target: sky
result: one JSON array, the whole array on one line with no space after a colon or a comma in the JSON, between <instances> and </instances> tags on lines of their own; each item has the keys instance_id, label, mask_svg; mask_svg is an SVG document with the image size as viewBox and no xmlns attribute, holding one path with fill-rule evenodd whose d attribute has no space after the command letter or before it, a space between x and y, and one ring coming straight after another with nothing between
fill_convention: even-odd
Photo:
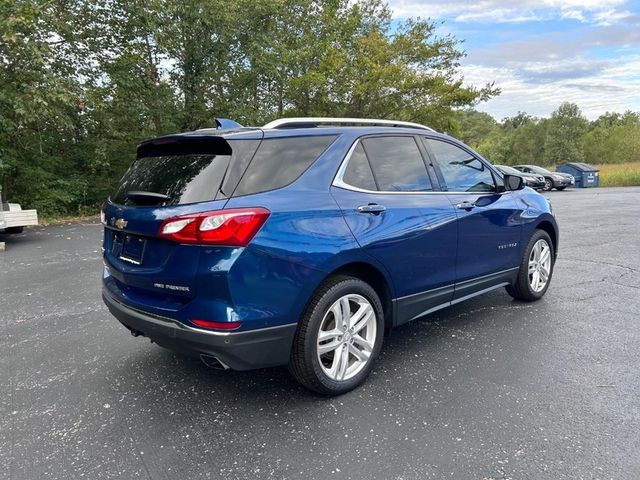
<instances>
[{"instance_id":1,"label":"sky","mask_svg":"<svg viewBox=\"0 0 640 480\"><path fill-rule=\"evenodd\" d=\"M389 0L389 4L396 19L418 16L444 22L438 29L439 34L451 33L464 42L461 47L468 55L460 62L465 84L480 86L493 81L502 91L501 95L479 105L477 109L489 113L498 120L521 111L540 117L549 116L563 100L575 102L590 120L608 111L623 112L627 110L640 111L640 0L480 0L476 1L412 0Z\"/></svg>"}]
</instances>

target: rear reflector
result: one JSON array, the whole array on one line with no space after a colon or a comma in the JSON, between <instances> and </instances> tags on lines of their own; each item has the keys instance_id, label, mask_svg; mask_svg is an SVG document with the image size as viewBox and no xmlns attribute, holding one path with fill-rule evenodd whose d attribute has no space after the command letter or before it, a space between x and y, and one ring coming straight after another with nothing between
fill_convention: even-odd
<instances>
[{"instance_id":1,"label":"rear reflector","mask_svg":"<svg viewBox=\"0 0 640 480\"><path fill-rule=\"evenodd\" d=\"M214 330L221 330L225 331L238 329L241 325L241 322L220 322L204 320L196 319L192 319L191 322L199 327Z\"/></svg>"},{"instance_id":2,"label":"rear reflector","mask_svg":"<svg viewBox=\"0 0 640 480\"><path fill-rule=\"evenodd\" d=\"M169 239L179 243L229 246L247 246L271 214L268 210L260 207L252 208L230 209L175 217L163 221L157 234L161 237Z\"/></svg>"}]
</instances>

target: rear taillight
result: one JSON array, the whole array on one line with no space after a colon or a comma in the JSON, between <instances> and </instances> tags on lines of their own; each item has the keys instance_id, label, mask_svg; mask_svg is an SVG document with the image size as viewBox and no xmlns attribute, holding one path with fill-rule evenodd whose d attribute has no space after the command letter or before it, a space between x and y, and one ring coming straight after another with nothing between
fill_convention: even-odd
<instances>
[{"instance_id":1,"label":"rear taillight","mask_svg":"<svg viewBox=\"0 0 640 480\"><path fill-rule=\"evenodd\" d=\"M252 208L230 209L175 217L163 221L158 232L158 236L180 243L232 246L247 246L268 218L270 212L263 207Z\"/></svg>"}]
</instances>

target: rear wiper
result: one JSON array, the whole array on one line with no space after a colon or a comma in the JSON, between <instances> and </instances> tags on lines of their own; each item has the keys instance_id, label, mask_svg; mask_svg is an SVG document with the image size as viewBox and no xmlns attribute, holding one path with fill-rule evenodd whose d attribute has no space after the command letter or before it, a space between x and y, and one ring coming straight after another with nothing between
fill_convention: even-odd
<instances>
[{"instance_id":1,"label":"rear wiper","mask_svg":"<svg viewBox=\"0 0 640 480\"><path fill-rule=\"evenodd\" d=\"M125 199L129 199L138 205L152 206L155 205L162 204L170 200L169 196L162 194L153 192L141 191L130 191L125 194Z\"/></svg>"}]
</instances>

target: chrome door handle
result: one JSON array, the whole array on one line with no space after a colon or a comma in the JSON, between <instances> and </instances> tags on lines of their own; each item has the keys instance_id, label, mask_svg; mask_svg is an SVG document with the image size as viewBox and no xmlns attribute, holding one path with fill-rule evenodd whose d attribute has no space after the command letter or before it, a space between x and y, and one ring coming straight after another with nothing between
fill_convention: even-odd
<instances>
[{"instance_id":1,"label":"chrome door handle","mask_svg":"<svg viewBox=\"0 0 640 480\"><path fill-rule=\"evenodd\" d=\"M456 208L460 209L469 210L470 210L476 207L475 203L467 201L464 201L456 205Z\"/></svg>"},{"instance_id":2,"label":"chrome door handle","mask_svg":"<svg viewBox=\"0 0 640 480\"><path fill-rule=\"evenodd\" d=\"M372 204L362 205L357 207L357 211L360 213L371 213L375 214L380 213L386 210L385 206L373 203Z\"/></svg>"}]
</instances>

